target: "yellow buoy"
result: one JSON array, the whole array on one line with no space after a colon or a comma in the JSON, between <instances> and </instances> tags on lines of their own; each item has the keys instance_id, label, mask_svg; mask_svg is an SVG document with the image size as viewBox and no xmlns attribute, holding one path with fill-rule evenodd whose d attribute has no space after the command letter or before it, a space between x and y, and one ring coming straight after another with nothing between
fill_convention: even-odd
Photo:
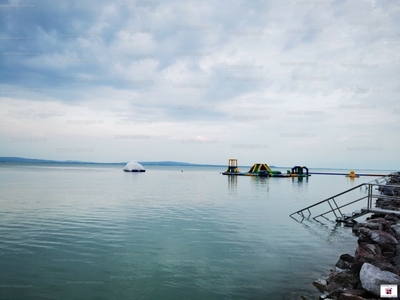
<instances>
[{"instance_id":1,"label":"yellow buoy","mask_svg":"<svg viewBox=\"0 0 400 300\"><path fill-rule=\"evenodd\" d=\"M349 174L345 176L347 177L354 178L358 178L359 176L355 174L355 173L352 169Z\"/></svg>"}]
</instances>

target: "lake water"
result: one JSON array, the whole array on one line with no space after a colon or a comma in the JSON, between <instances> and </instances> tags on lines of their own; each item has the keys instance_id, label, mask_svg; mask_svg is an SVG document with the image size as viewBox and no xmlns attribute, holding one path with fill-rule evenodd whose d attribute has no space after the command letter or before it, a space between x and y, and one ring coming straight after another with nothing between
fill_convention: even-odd
<instances>
[{"instance_id":1,"label":"lake water","mask_svg":"<svg viewBox=\"0 0 400 300\"><path fill-rule=\"evenodd\" d=\"M317 300L320 294L311 283L322 275L327 275L343 252L353 254L357 243L349 228L328 221L325 225L305 220L301 223L289 217L290 213L364 182L370 181L375 177L363 177L352 180L343 176L312 175L309 179L239 177L223 176L224 167L164 167L148 166L146 173L124 173L121 166L77 165L40 165L0 164L0 299L273 299L299 299L302 295ZM360 195L365 195L365 190L355 190Z\"/></svg>"}]
</instances>

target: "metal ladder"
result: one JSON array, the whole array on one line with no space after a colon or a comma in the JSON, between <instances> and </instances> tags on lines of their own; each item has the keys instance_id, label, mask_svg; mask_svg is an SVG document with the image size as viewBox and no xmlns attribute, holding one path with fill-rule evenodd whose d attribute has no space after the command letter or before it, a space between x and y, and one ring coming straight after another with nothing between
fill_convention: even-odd
<instances>
[{"instance_id":1,"label":"metal ladder","mask_svg":"<svg viewBox=\"0 0 400 300\"><path fill-rule=\"evenodd\" d=\"M384 177L374 180L368 183L363 183L338 194L316 203L312 205L295 212L289 215L293 218L294 215L300 215L304 219L309 219L312 214L311 209L322 204L328 204L330 209L311 218L318 221L317 218L324 218L328 220L330 219L325 216L331 213L334 215L337 222L352 223L355 219L360 217L369 213L394 213L400 215L400 211L390 211L371 207L374 198L393 199L400 201L400 197L379 195L380 194L374 194L374 190L378 190L380 186L399 187L396 185L387 185L388 180L388 176L384 176ZM349 202L339 206L335 199L354 190L364 188L368 190L367 195L355 200ZM360 209L347 214L343 214L343 208L352 204L363 200L366 200L366 206Z\"/></svg>"}]
</instances>

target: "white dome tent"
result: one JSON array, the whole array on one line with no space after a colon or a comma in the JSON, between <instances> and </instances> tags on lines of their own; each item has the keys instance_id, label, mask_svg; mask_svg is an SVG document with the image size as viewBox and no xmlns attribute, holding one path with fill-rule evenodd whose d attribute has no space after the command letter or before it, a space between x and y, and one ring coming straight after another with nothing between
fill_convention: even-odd
<instances>
[{"instance_id":1,"label":"white dome tent","mask_svg":"<svg viewBox=\"0 0 400 300\"><path fill-rule=\"evenodd\" d=\"M130 161L130 162L126 164L126 165L123 169L123 171L128 172L145 172L145 170L143 166L136 161Z\"/></svg>"}]
</instances>

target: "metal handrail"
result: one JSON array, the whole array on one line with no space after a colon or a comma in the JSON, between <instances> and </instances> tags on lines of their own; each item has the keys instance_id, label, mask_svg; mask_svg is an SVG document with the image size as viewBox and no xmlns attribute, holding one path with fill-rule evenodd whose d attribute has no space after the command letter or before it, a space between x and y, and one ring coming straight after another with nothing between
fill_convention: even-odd
<instances>
[{"instance_id":1,"label":"metal handrail","mask_svg":"<svg viewBox=\"0 0 400 300\"><path fill-rule=\"evenodd\" d=\"M328 201L332 199L347 193L350 191L354 190L363 186L367 184L365 183L358 185L352 188L338 194L334 196L332 196L326 199L309 206L293 213L289 216L291 216L295 214L311 208Z\"/></svg>"},{"instance_id":2,"label":"metal handrail","mask_svg":"<svg viewBox=\"0 0 400 300\"><path fill-rule=\"evenodd\" d=\"M363 183L349 189L334 196L332 196L326 199L309 206L293 213L289 215L291 217L296 214L298 214L305 218L303 212L307 210L309 214L307 218L311 218L311 213L310 209L323 203L327 202L331 209L312 218L315 220L319 217L327 217L323 216L329 213L333 213L338 220L338 217L335 211L339 212L340 216L344 216L340 209L349 205L353 204L362 200L367 199L367 209L368 211L372 209L372 202L373 198L378 198L398 200L399 197L373 194L373 187L378 187L382 186L389 187L400 187L397 185L390 185L377 183L373 183L369 182L370 183ZM368 190L368 194L358 199L345 204L340 206L339 207L334 199L353 190L363 187L364 185ZM335 206L334 208L329 200L332 200ZM386 180L386 177L382 177L381 180ZM378 178L375 182L379 182Z\"/></svg>"},{"instance_id":3,"label":"metal handrail","mask_svg":"<svg viewBox=\"0 0 400 300\"><path fill-rule=\"evenodd\" d=\"M337 209L342 208L357 202L362 200L368 197L368 195L363 197L362 197L358 199L343 205L337 208ZM316 216L317 217L313 217L313 219L317 219L316 218L324 215L328 213L333 212L332 210L331 210ZM367 208L370 209L370 207ZM340 215L343 216L343 214ZM336 214L335 215L337 218Z\"/></svg>"}]
</instances>

